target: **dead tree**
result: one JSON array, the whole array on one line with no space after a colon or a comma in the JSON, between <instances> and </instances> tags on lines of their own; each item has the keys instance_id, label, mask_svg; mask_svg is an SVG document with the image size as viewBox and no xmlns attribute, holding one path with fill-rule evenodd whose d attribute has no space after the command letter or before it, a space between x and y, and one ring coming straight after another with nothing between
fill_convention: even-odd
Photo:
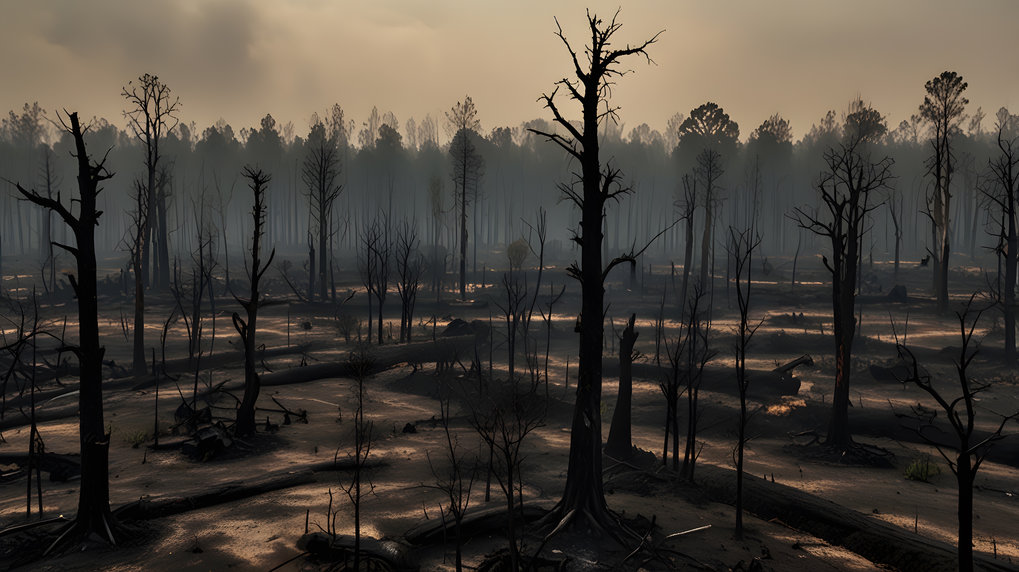
<instances>
[{"instance_id":1,"label":"dead tree","mask_svg":"<svg viewBox=\"0 0 1019 572\"><path fill-rule=\"evenodd\" d=\"M951 181L955 166L955 159L952 148L952 142L959 129L968 100L961 95L969 85L955 72L946 71L925 83L926 96L919 109L921 118L930 124L932 133L931 146L931 155L928 160L928 171L935 181L928 200L927 214L933 224L936 243L933 253L935 275L934 283L938 312L943 314L948 308L948 278L951 228Z\"/></svg>"},{"instance_id":2,"label":"dead tree","mask_svg":"<svg viewBox=\"0 0 1019 572\"><path fill-rule=\"evenodd\" d=\"M887 156L879 160L872 159L866 136L855 130L840 143L827 149L824 154L826 169L815 185L823 207L818 211L798 206L790 216L803 228L830 241L831 259L826 256L821 257L825 267L832 276L832 294L836 367L836 374L832 416L828 428L826 444L838 451L847 451L851 445L848 416L852 347L856 331L855 306L861 239L866 230L865 220L868 214L880 205L875 192L885 188L892 177L893 159Z\"/></svg>"},{"instance_id":3,"label":"dead tree","mask_svg":"<svg viewBox=\"0 0 1019 572\"><path fill-rule=\"evenodd\" d=\"M490 454L494 454L494 473L506 500L507 512L507 532L510 557L510 570L520 570L515 511L522 506L522 496L523 482L521 476L522 445L529 434L543 425L547 411L546 403L538 394L538 385L511 379L507 383L488 384L481 394L470 398L471 408L469 422L487 446ZM520 499L519 505L515 500L518 494Z\"/></svg>"},{"instance_id":4,"label":"dead tree","mask_svg":"<svg viewBox=\"0 0 1019 572\"><path fill-rule=\"evenodd\" d=\"M372 300L376 286L376 280L378 276L378 260L374 254L378 247L377 243L381 240L382 231L377 218L370 223L363 225L359 233L357 253L357 262L358 270L362 283L365 287L368 306L368 341L371 342L374 321L373 306Z\"/></svg>"},{"instance_id":5,"label":"dead tree","mask_svg":"<svg viewBox=\"0 0 1019 572\"><path fill-rule=\"evenodd\" d=\"M991 181L984 193L989 200L989 205L998 208L1000 216L1000 227L998 233L998 240L1002 247L998 249L999 254L1004 260L1005 271L1003 281L999 279L995 294L1000 303L1004 317L1004 346L1007 365L1012 366L1016 364L1016 297L1015 288L1019 263L1019 228L1017 228L1017 208L1019 208L1019 131L1019 125L1010 125L1018 121L1003 107L998 116L998 132L997 136L998 156L990 160Z\"/></svg>"},{"instance_id":6,"label":"dead tree","mask_svg":"<svg viewBox=\"0 0 1019 572\"><path fill-rule=\"evenodd\" d=\"M343 188L339 181L341 172L338 132L328 133L324 124L320 122L312 126L308 137L306 154L302 164L301 174L302 180L306 186L306 195L309 202L311 219L314 224L318 245L318 287L320 300L327 300L328 242L330 238L330 224L333 214L333 207ZM314 299L314 271L310 273L309 299ZM314 248L309 236L310 264L314 269Z\"/></svg>"},{"instance_id":7,"label":"dead tree","mask_svg":"<svg viewBox=\"0 0 1019 572\"><path fill-rule=\"evenodd\" d=\"M80 375L79 396L79 434L81 461L81 478L77 516L62 532L53 546L78 538L100 538L114 545L119 527L110 510L108 457L110 440L103 417L102 382L102 364L105 348L100 343L98 319L95 241L95 230L102 212L96 209L96 198L101 191L100 184L114 175L105 168L105 158L97 162L91 161L86 149L83 135L86 129L81 127L77 113L68 113L69 125L61 123L74 139L79 196L67 206L61 200L60 193L53 199L25 189L18 183L17 189L25 199L57 214L74 234L76 245L54 244L74 256L77 268L76 275L69 275L78 303L79 345L65 348L78 358ZM76 202L78 214L72 214Z\"/></svg>"},{"instance_id":8,"label":"dead tree","mask_svg":"<svg viewBox=\"0 0 1019 572\"><path fill-rule=\"evenodd\" d=\"M414 311L417 293L425 266L424 261L418 249L417 225L405 219L398 228L395 247L395 260L397 276L397 288L401 303L400 343L411 342Z\"/></svg>"},{"instance_id":9,"label":"dead tree","mask_svg":"<svg viewBox=\"0 0 1019 572\"><path fill-rule=\"evenodd\" d=\"M740 404L735 452L736 462L736 518L735 531L737 538L742 538L743 530L743 480L744 448L748 439L746 431L749 418L747 406L747 395L749 384L746 368L746 358L750 340L763 322L763 318L755 324L749 322L749 313L752 283L752 266L753 254L762 241L752 227L739 232L731 226L729 230L729 256L732 263L736 289L739 320L737 327L737 340L734 345L736 379Z\"/></svg>"},{"instance_id":10,"label":"dead tree","mask_svg":"<svg viewBox=\"0 0 1019 572\"><path fill-rule=\"evenodd\" d=\"M450 407L451 401L448 396L440 396L440 416L445 438L445 455L447 463L444 471L433 465L429 456L429 463L432 473L436 480L432 487L442 492L448 502L445 513L453 517L455 552L455 568L457 572L462 572L462 522L470 504L473 487L478 475L478 460L476 456L471 459L460 444L459 436L450 429Z\"/></svg>"},{"instance_id":11,"label":"dead tree","mask_svg":"<svg viewBox=\"0 0 1019 572\"><path fill-rule=\"evenodd\" d=\"M244 394L237 411L235 433L242 436L255 433L255 406L260 390L259 378L255 365L257 315L261 299L259 283L265 272L270 267L275 254L275 247L271 252L267 261L263 263L261 259L261 241L263 237L266 214L265 195L271 176L260 169L249 167L245 167L241 175L248 179L254 198L252 212L253 225L251 249L251 259L248 276L250 285L249 297L245 299L233 296L245 311L247 318L242 318L236 311L232 315L233 323L241 338L245 355L245 375Z\"/></svg>"},{"instance_id":12,"label":"dead tree","mask_svg":"<svg viewBox=\"0 0 1019 572\"><path fill-rule=\"evenodd\" d=\"M682 179L683 193L682 199L676 201L676 205L680 210L680 220L685 220L685 244L681 292L678 303L682 320L687 305L688 288L693 259L694 235L694 216L696 209L697 181L685 174Z\"/></svg>"},{"instance_id":13,"label":"dead tree","mask_svg":"<svg viewBox=\"0 0 1019 572\"><path fill-rule=\"evenodd\" d=\"M619 353L620 372L617 398L604 453L616 459L624 460L632 457L631 420L632 378L632 363L634 359L634 346L639 333L634 330L636 315L632 314L620 338Z\"/></svg>"},{"instance_id":14,"label":"dead tree","mask_svg":"<svg viewBox=\"0 0 1019 572\"><path fill-rule=\"evenodd\" d=\"M477 149L474 140L482 126L477 118L477 110L470 96L466 96L463 102L458 102L446 115L447 121L452 137L449 149L453 170L452 176L454 187L456 205L459 210L460 244L459 279L460 296L463 300L466 295L466 263L468 234L467 227L467 208L477 200L484 166L484 161Z\"/></svg>"},{"instance_id":15,"label":"dead tree","mask_svg":"<svg viewBox=\"0 0 1019 572\"><path fill-rule=\"evenodd\" d=\"M136 85L132 80L121 91L130 107L124 114L133 133L143 144L145 155L147 203L146 209L149 214L155 214L155 226L149 225L151 239L144 241L141 259L142 273L148 283L149 249L153 245L158 249L154 266L153 281L158 288L166 288L169 284L168 230L166 226L166 179L160 181L159 174L163 158L159 148L164 135L174 128L179 121L176 115L180 107L179 97L173 96L169 87L155 75L145 74L138 78Z\"/></svg>"},{"instance_id":16,"label":"dead tree","mask_svg":"<svg viewBox=\"0 0 1019 572\"><path fill-rule=\"evenodd\" d=\"M701 259L700 282L706 293L713 290L711 282L712 278L709 274L709 269L713 268L714 244L714 235L713 230L715 202L719 191L718 182L723 173L721 154L714 149L708 148L699 153L696 160L695 174L704 187L704 213L705 219L701 244Z\"/></svg>"},{"instance_id":17,"label":"dead tree","mask_svg":"<svg viewBox=\"0 0 1019 572\"><path fill-rule=\"evenodd\" d=\"M973 343L972 337L983 311L976 311L976 316L970 321L974 296L971 296L963 311L956 313L960 328L961 345L957 359L954 363L959 392L947 393L944 388L937 389L930 373L920 366L911 350L901 344L897 344L899 356L905 361L908 371L905 383L912 383L930 395L944 413L958 441L955 447L947 447L927 435L926 429L933 429L934 415L928 415L917 429L918 434L937 449L956 477L958 490L958 569L967 572L974 570L972 541L973 527L973 489L977 472L994 443L1004 438L1003 430L1009 421L1019 418L1019 411L1002 416L995 430L989 433L979 432L975 429L977 417L977 396L989 388L991 383L971 379L967 371L978 350L972 347Z\"/></svg>"},{"instance_id":18,"label":"dead tree","mask_svg":"<svg viewBox=\"0 0 1019 572\"><path fill-rule=\"evenodd\" d=\"M145 274L142 257L149 238L147 189L142 181L135 181L135 211L132 215L134 226L129 247L135 287L133 341L133 365L132 369L135 376L140 376L145 374L147 370L146 364L144 331L145 327Z\"/></svg>"},{"instance_id":19,"label":"dead tree","mask_svg":"<svg viewBox=\"0 0 1019 572\"><path fill-rule=\"evenodd\" d=\"M610 165L602 166L600 154L599 125L603 119L615 120L617 109L607 103L612 83L626 72L619 67L622 59L635 55L651 61L646 49L656 41L660 33L639 44L616 49L612 47L613 37L620 28L618 12L607 22L588 12L587 19L591 42L586 48L586 69L557 22L557 34L570 56L574 78L564 77L552 92L541 97L562 132L532 131L557 145L579 164L579 193L575 185L560 184L561 191L581 212L580 230L572 239L581 246L581 262L570 266L567 273L580 282L582 291L578 385L571 430L569 465L562 498L550 515L553 520L572 520L580 516L596 529L607 531L616 539L615 524L606 506L602 478L601 406L602 380L602 354L604 331L604 282L610 270L621 263L635 263L638 253L633 252L613 259L604 267L602 260L602 218L607 200L617 200L632 190L620 183L621 172ZM578 126L562 114L556 101L560 89L565 89L569 98L580 104L582 109L582 124Z\"/></svg>"},{"instance_id":20,"label":"dead tree","mask_svg":"<svg viewBox=\"0 0 1019 572\"><path fill-rule=\"evenodd\" d=\"M344 489L354 509L354 525L355 531L354 556L352 570L360 570L361 548L361 506L362 498L365 493L365 473L373 442L373 421L366 419L364 407L366 401L365 392L365 382L373 367L371 357L364 349L353 351L349 358L349 365L355 381L355 398L357 405L354 413L353 426L353 438L354 450L347 455L352 462L353 470L351 482ZM367 494L374 492L374 484L368 479L367 484ZM334 456L334 462L339 461L339 449Z\"/></svg>"},{"instance_id":21,"label":"dead tree","mask_svg":"<svg viewBox=\"0 0 1019 572\"><path fill-rule=\"evenodd\" d=\"M699 399L699 391L707 363L716 355L709 345L711 320L705 315L710 311L703 311L701 305L709 294L698 285L689 303L684 342L680 346L684 352L676 357L684 361L682 367L686 383L685 391L687 398L687 428L683 462L679 472L682 478L693 481L696 464L700 451L697 440L701 410ZM678 446L678 419L675 423L674 446ZM673 469L678 461L678 451L674 448L673 455Z\"/></svg>"}]
</instances>

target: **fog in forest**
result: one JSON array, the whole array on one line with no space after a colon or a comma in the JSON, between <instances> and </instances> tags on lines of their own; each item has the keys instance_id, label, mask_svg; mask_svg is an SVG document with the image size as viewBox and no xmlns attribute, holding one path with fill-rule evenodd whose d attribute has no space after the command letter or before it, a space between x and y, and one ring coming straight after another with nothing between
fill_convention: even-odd
<instances>
[{"instance_id":1,"label":"fog in forest","mask_svg":"<svg viewBox=\"0 0 1019 572\"><path fill-rule=\"evenodd\" d=\"M1002 43L1019 12L1011 3L987 1L965 9L952 3L645 3L638 6L422 4L398 1L359 6L302 1L8 6L0 46L18 46L0 68L11 79L0 101L0 307L0 569L49 565L62 569L619 570L1009 569L1018 564L1019 391L1015 292L1019 273L1019 82Z\"/></svg>"}]
</instances>

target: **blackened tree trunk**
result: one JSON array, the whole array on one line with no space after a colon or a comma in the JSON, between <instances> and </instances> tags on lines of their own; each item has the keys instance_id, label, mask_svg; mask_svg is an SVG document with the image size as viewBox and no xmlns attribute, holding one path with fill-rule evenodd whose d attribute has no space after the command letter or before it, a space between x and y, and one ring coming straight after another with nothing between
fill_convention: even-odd
<instances>
[{"instance_id":1,"label":"blackened tree trunk","mask_svg":"<svg viewBox=\"0 0 1019 572\"><path fill-rule=\"evenodd\" d=\"M816 184L823 207L820 214L816 211L809 212L803 208L796 208L792 217L803 228L829 240L832 257L822 256L823 264L832 276L832 303L833 307L836 371L831 420L827 431L826 444L839 451L847 451L852 444L848 416L852 347L856 329L855 302L861 238L866 229L865 222L868 213L879 205L871 203L871 193L885 187L892 176L891 169L894 162L889 156L877 161L872 160L867 138L860 133L850 133L843 142L826 150L824 156L827 169Z\"/></svg>"},{"instance_id":2,"label":"blackened tree trunk","mask_svg":"<svg viewBox=\"0 0 1019 572\"><path fill-rule=\"evenodd\" d=\"M144 330L145 326L144 312L145 308L145 285L144 268L142 258L149 237L148 218L148 206L145 184L138 180L135 185L135 198L136 206L134 235L131 250L135 289L133 341L133 364L132 368L134 375L139 376L144 375L147 370L146 364Z\"/></svg>"},{"instance_id":3,"label":"blackened tree trunk","mask_svg":"<svg viewBox=\"0 0 1019 572\"><path fill-rule=\"evenodd\" d=\"M620 340L619 356L620 370L618 392L616 404L605 449L605 453L617 459L628 459L632 454L631 423L632 376L633 349L639 333L634 330L635 324L635 314L632 314Z\"/></svg>"},{"instance_id":4,"label":"blackened tree trunk","mask_svg":"<svg viewBox=\"0 0 1019 572\"><path fill-rule=\"evenodd\" d=\"M237 412L235 431L237 435L249 435L255 432L255 406L260 390L259 377L255 367L256 335L258 309L260 302L259 282L271 264L275 254L275 248L271 253L268 260L263 264L261 260L261 240L263 236L266 214L265 193L271 177L259 169L245 167L242 175L250 181L249 186L253 192L254 202L252 210L253 230L251 250L251 261L249 274L250 288L249 298L245 299L234 297L246 312L246 318L242 318L237 312L233 313L233 323L241 337L245 355L245 377L244 394Z\"/></svg>"},{"instance_id":5,"label":"blackened tree trunk","mask_svg":"<svg viewBox=\"0 0 1019 572\"><path fill-rule=\"evenodd\" d=\"M1017 228L1017 202L1019 202L1019 137L1007 133L1008 125L1013 119L1005 109L1003 113L999 112L997 142L999 149L999 155L990 162L990 168L995 184L985 193L991 204L1000 210L999 243L1005 247L999 249L999 260L1004 257L1004 282L999 277L997 297L1001 303L1004 318L1004 346L1007 365L1012 366L1017 363L1016 348L1016 320L1015 311L1016 297L1015 288L1019 263L1019 228Z\"/></svg>"},{"instance_id":6,"label":"blackened tree trunk","mask_svg":"<svg viewBox=\"0 0 1019 572\"><path fill-rule=\"evenodd\" d=\"M681 204L682 216L685 220L685 243L681 294L679 302L681 320L685 314L689 290L689 279L692 267L692 261L694 242L694 215L696 208L696 182L688 175L683 175L684 199Z\"/></svg>"},{"instance_id":7,"label":"blackened tree trunk","mask_svg":"<svg viewBox=\"0 0 1019 572\"><path fill-rule=\"evenodd\" d=\"M137 85L132 80L121 92L131 107L124 112L134 133L144 146L147 178L147 213L155 213L155 225L149 224L149 238L144 242L141 255L141 271L147 287L150 249L154 242L158 250L154 267L154 283L165 290L169 285L168 233L166 227L166 204L165 177L157 176L162 166L159 147L162 137L177 124L176 114L180 106L179 98L172 96L170 88L155 75L145 74L138 78Z\"/></svg>"},{"instance_id":8,"label":"blackened tree trunk","mask_svg":"<svg viewBox=\"0 0 1019 572\"><path fill-rule=\"evenodd\" d=\"M77 113L70 113L68 130L74 139L79 196L77 216L61 202L59 194L53 199L17 185L18 191L29 201L57 213L72 231L76 240L75 246L56 244L74 256L77 269L76 276L71 276L71 284L78 300L79 345L69 349L78 358L80 370L79 403L79 435L81 459L81 478L77 516L58 540L57 544L75 534L85 537L94 536L116 544L114 532L118 528L109 508L109 486L108 455L110 439L104 423L102 392L102 361L105 349L100 343L97 301L97 268L95 250L95 232L101 212L96 210L96 200L102 182L112 177L103 162L93 163L87 153Z\"/></svg>"},{"instance_id":9,"label":"blackened tree trunk","mask_svg":"<svg viewBox=\"0 0 1019 572\"><path fill-rule=\"evenodd\" d=\"M935 276L934 287L939 313L948 311L948 280L951 228L951 182L955 162L952 150L952 139L961 120L968 101L962 94L969 85L955 72L946 71L925 84L926 95L919 109L921 117L932 125L932 154L928 161L929 170L934 180L934 187L929 201L928 212L934 227L936 241L935 248Z\"/></svg>"},{"instance_id":10,"label":"blackened tree trunk","mask_svg":"<svg viewBox=\"0 0 1019 572\"><path fill-rule=\"evenodd\" d=\"M600 159L598 125L605 114L601 107L607 98L610 82L623 73L617 66L620 59L633 55L648 57L646 48L657 40L658 34L640 44L612 50L610 40L620 26L615 17L606 22L589 13L587 17L592 43L586 47L588 69L581 69L581 60L559 27L557 34L570 53L576 79L562 79L552 93L541 96L563 133L532 131L559 145L580 164L580 191L576 191L576 184L562 186L564 193L581 211L580 231L574 239L581 245L581 262L570 266L568 273L581 282L582 294L578 383L572 424L568 472L562 498L552 515L582 517L597 529L611 530L602 482L601 412L604 285L605 276L616 264L635 262L635 253L615 258L602 268L602 215L606 201L617 198L631 191L620 184L620 171L608 165L603 171ZM564 88L582 107L583 123L579 128L562 115L555 101L559 88Z\"/></svg>"}]
</instances>

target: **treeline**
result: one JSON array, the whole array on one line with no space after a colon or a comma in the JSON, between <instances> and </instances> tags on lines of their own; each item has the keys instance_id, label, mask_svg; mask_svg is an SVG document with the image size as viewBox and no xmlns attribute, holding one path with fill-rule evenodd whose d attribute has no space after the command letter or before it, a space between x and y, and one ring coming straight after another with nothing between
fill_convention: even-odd
<instances>
[{"instance_id":1,"label":"treeline","mask_svg":"<svg viewBox=\"0 0 1019 572\"><path fill-rule=\"evenodd\" d=\"M552 131L555 127L541 118L512 127L485 127L483 109L477 109L478 122L469 129L470 145L480 159L469 198L457 184L464 176L450 147L457 140L456 105L444 117L400 122L393 113L375 110L359 125L336 104L322 114L313 114L305 133L266 114L259 125L237 129L221 120L202 129L173 113L159 144L162 166L157 182L165 198L164 239L171 257L187 258L201 234L216 235L215 248L239 249L250 231L240 175L243 165L256 165L273 176L268 192L266 241L292 256L320 246L323 232L327 233L330 257L352 257L360 227L377 214L418 224L424 245L438 244L454 269L466 217L468 269L505 265L502 249L530 231L526 223L540 207L548 211L550 259L571 256L570 230L578 225L577 215L562 200L562 186L577 176L564 154L528 130ZM794 209L818 207L816 185L825 150L839 142L850 123L864 117L873 124L874 153L894 159L893 177L881 208L873 210L862 250L866 260L892 260L898 222L901 258L919 260L936 247L930 216L932 125L918 113L896 124L859 98L840 111L830 111L794 142L791 124L776 113L748 132L713 102L674 116L663 129L607 121L601 126L604 155L622 169L635 195L604 215L606 246L620 251L641 243L686 214L693 216L698 262L722 249L718 230L734 225L744 228L753 217L763 237L762 256L809 255L818 252L817 243L787 217ZM13 192L15 180L53 197L74 185L71 138L50 124L49 114L34 103L7 114L0 129L0 256L35 257L42 263L50 255L49 241L66 241L61 225L52 225L46 214L17 200ZM991 118L980 107L956 117L953 128L950 229L952 250L972 258L999 243L997 227L1000 216L988 196L994 183L989 164L997 155L998 128L1015 131L1016 117L1003 107ZM135 181L145 181L147 143L138 128L123 130L104 118L92 119L85 135L90 149L109 153L107 167L118 174L101 193L98 207L107 214L96 238L100 255L127 258L136 204ZM334 147L337 193L323 225L305 164L324 141ZM659 262L680 262L687 229L677 223L644 256ZM701 163L707 147L715 152L708 172Z\"/></svg>"}]
</instances>

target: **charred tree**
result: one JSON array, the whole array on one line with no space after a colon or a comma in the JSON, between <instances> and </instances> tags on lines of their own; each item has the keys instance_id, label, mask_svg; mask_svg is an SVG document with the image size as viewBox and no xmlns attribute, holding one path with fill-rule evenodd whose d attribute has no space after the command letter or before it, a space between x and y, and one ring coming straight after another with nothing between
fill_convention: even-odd
<instances>
[{"instance_id":1,"label":"charred tree","mask_svg":"<svg viewBox=\"0 0 1019 572\"><path fill-rule=\"evenodd\" d=\"M130 106L124 113L132 130L143 146L145 154L147 205L147 213L156 213L156 226L149 225L150 238L142 243L141 270L148 286L149 251L154 242L157 250L152 280L159 289L168 287L170 278L168 240L168 230L166 226L166 205L165 178L161 181L159 177L163 157L160 150L160 145L165 135L177 125L178 119L176 115L180 107L179 97L173 96L169 87L156 76L144 73L136 82L131 81L121 91Z\"/></svg>"},{"instance_id":2,"label":"charred tree","mask_svg":"<svg viewBox=\"0 0 1019 572\"><path fill-rule=\"evenodd\" d=\"M832 414L827 433L826 444L838 451L847 451L852 443L848 421L849 391L852 351L856 328L855 309L857 274L859 269L861 238L866 230L865 222L868 214L879 206L875 192L885 188L892 177L891 169L895 161L887 156L879 160L872 160L866 134L860 131L851 131L840 144L827 148L824 155L826 169L815 185L823 206L817 211L797 207L791 216L801 227L830 241L831 257L823 256L822 261L832 277L832 295L836 366L836 374Z\"/></svg>"},{"instance_id":3,"label":"charred tree","mask_svg":"<svg viewBox=\"0 0 1019 572\"><path fill-rule=\"evenodd\" d=\"M954 447L943 447L941 439L928 438L926 429L933 429L933 415L926 417L917 429L918 434L938 450L956 477L958 489L958 570L965 572L973 571L973 489L977 472L992 446L1005 437L1003 431L1007 423L1019 417L1019 411L1002 416L996 429L989 433L976 431L978 395L989 388L990 384L972 379L967 371L978 351L972 347L972 337L982 312L978 311L971 323L969 317L972 312L973 295L964 310L956 313L959 324L961 345L959 349L958 359L954 361L958 386L958 393L949 393L937 388L929 372L920 366L914 354L902 344L896 344L900 358L904 360L908 373L903 382L912 383L930 395L944 413L959 444Z\"/></svg>"},{"instance_id":4,"label":"charred tree","mask_svg":"<svg viewBox=\"0 0 1019 572\"><path fill-rule=\"evenodd\" d=\"M63 127L71 134L74 142L79 196L67 206L62 202L59 192L54 199L16 185L24 199L58 214L75 237L75 245L54 244L72 255L76 261L77 275L70 275L70 281L78 301L79 345L66 348L78 358L80 371L79 400L79 436L81 460L81 477L77 516L61 534L53 546L72 539L92 537L101 539L115 545L118 526L109 506L109 474L108 463L110 436L104 424L102 390L102 364L105 348L100 343L97 300L97 269L95 249L95 233L102 211L96 210L96 199L101 191L100 184L114 175L104 167L105 159L93 163L87 152L83 135L87 129L81 127L77 113L68 113L69 126L62 122ZM77 203L77 216L71 211Z\"/></svg>"},{"instance_id":5,"label":"charred tree","mask_svg":"<svg viewBox=\"0 0 1019 572\"><path fill-rule=\"evenodd\" d=\"M948 311L948 278L951 230L951 181L955 164L952 143L963 117L964 109L969 100L961 95L969 85L955 72L946 71L925 83L926 96L919 109L921 118L931 125L931 153L927 165L934 184L928 199L928 214L933 224L936 244L933 253L935 277L934 284L938 312L943 313Z\"/></svg>"},{"instance_id":6,"label":"charred tree","mask_svg":"<svg viewBox=\"0 0 1019 572\"><path fill-rule=\"evenodd\" d=\"M605 454L617 459L629 459L632 455L631 422L632 376L632 364L634 357L634 346L639 335L634 329L636 315L632 314L620 338L619 355L620 371L618 393L615 410L614 410L608 438L605 447Z\"/></svg>"},{"instance_id":7,"label":"charred tree","mask_svg":"<svg viewBox=\"0 0 1019 572\"><path fill-rule=\"evenodd\" d=\"M135 181L135 197L136 209L134 215L134 227L130 243L131 266L134 277L134 292L133 363L132 370L135 376L143 376L147 370L144 333L145 325L145 273L143 263L143 253L147 248L149 236L149 225L147 191L145 184L141 181Z\"/></svg>"},{"instance_id":8,"label":"charred tree","mask_svg":"<svg viewBox=\"0 0 1019 572\"><path fill-rule=\"evenodd\" d=\"M459 248L460 252L459 269L459 286L461 299L466 298L466 264L468 235L467 224L468 207L477 200L484 162L474 142L482 125L477 118L477 110L470 96L466 96L463 102L458 102L446 115L449 129L453 134L449 149L453 170L452 175L460 233Z\"/></svg>"},{"instance_id":9,"label":"charred tree","mask_svg":"<svg viewBox=\"0 0 1019 572\"><path fill-rule=\"evenodd\" d=\"M245 167L241 175L249 180L249 187L252 191L254 200L252 211L253 227L251 249L251 262L249 268L249 297L245 299L235 296L235 299L245 311L247 318L243 318L236 312L232 314L233 323L241 338L245 356L245 380L243 397L237 411L235 431L237 435L249 435L255 432L255 406L260 390L259 377L255 367L256 333L258 309L261 302L260 297L259 284L261 279L270 266L275 255L275 249L272 250L267 261L263 263L261 259L261 241L265 233L266 205L266 192L271 176L260 169Z\"/></svg>"},{"instance_id":10,"label":"charred tree","mask_svg":"<svg viewBox=\"0 0 1019 572\"><path fill-rule=\"evenodd\" d=\"M302 180L306 186L306 195L309 201L311 218L314 224L318 247L318 288L320 300L327 300L327 275L329 266L327 244L330 239L330 224L333 214L333 207L343 188L339 181L341 172L338 132L328 133L324 124L320 122L314 124L308 137L306 154L302 164L301 174ZM309 276L309 301L314 299L315 264L314 255L315 249L309 236L310 265L312 269Z\"/></svg>"},{"instance_id":11,"label":"charred tree","mask_svg":"<svg viewBox=\"0 0 1019 572\"><path fill-rule=\"evenodd\" d=\"M760 237L755 235L753 228L739 231L730 226L729 254L732 263L736 289L739 320L737 331L738 338L734 345L736 381L740 403L740 411L737 428L737 440L735 449L736 467L736 518L735 531L737 538L742 538L743 530L743 481L744 449L748 438L746 431L748 421L747 396L749 385L746 368L747 351L751 339L764 320L752 325L749 320L749 313L752 283L752 271L753 253L760 244Z\"/></svg>"},{"instance_id":12,"label":"charred tree","mask_svg":"<svg viewBox=\"0 0 1019 572\"><path fill-rule=\"evenodd\" d=\"M651 61L646 49L658 39L660 33L636 45L615 49L611 42L621 25L617 20L618 12L607 22L588 12L587 19L591 43L585 48L586 66L582 67L581 59L557 23L557 34L570 56L575 78L562 78L552 92L540 98L553 115L555 124L564 130L560 133L531 130L557 145L580 165L579 180L559 186L565 195L581 212L580 231L572 238L581 246L581 262L570 266L568 273L580 282L582 291L578 385L571 430L569 464L563 496L550 516L568 519L584 518L596 529L604 530L613 536L615 526L606 505L602 480L601 405L602 381L602 354L604 330L604 281L609 271L618 264L636 262L635 252L615 258L603 267L602 258L602 218L607 200L617 200L631 190L620 183L621 172L608 164L603 168L599 151L599 125L603 119L614 120L617 111L607 103L612 82L625 72L620 66L621 60L630 56L641 56ZM582 124L578 126L566 119L555 100L561 88L582 107Z\"/></svg>"},{"instance_id":13,"label":"charred tree","mask_svg":"<svg viewBox=\"0 0 1019 572\"><path fill-rule=\"evenodd\" d=\"M413 319L417 293L425 266L424 261L418 249L417 225L405 220L397 229L395 258L397 277L397 288L401 303L401 313L400 342L410 342L412 337Z\"/></svg>"},{"instance_id":14,"label":"charred tree","mask_svg":"<svg viewBox=\"0 0 1019 572\"><path fill-rule=\"evenodd\" d=\"M1004 316L1004 346L1007 365L1012 366L1016 364L1016 297L1015 288L1019 263L1019 228L1017 228L1017 207L1019 207L1019 132L1019 124L1014 117L1004 107L998 114L998 132L996 140L999 155L990 161L991 182L984 194L988 197L991 205L1000 211L1000 226L998 230L999 254L1004 260L1004 280L999 280L995 297L999 300Z\"/></svg>"}]
</instances>

